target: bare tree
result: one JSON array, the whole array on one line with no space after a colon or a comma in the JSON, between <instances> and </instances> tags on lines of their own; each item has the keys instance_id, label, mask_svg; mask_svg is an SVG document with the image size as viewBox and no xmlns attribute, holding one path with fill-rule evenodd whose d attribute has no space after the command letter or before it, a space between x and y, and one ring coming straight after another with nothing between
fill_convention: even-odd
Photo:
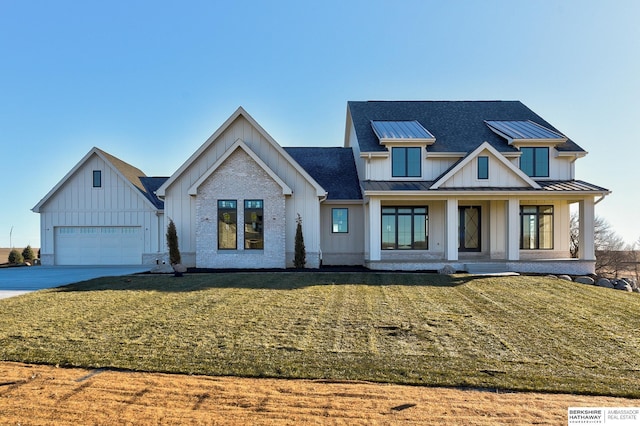
<instances>
[{"instance_id":1,"label":"bare tree","mask_svg":"<svg viewBox=\"0 0 640 426\"><path fill-rule=\"evenodd\" d=\"M611 225L603 217L597 216L594 219L594 246L596 254L596 273L604 275L612 275L617 277L619 272L623 269L623 264L628 261L624 239L614 231ZM570 255L577 259L580 245L579 224L579 218L577 213L572 213L570 220Z\"/></svg>"}]
</instances>

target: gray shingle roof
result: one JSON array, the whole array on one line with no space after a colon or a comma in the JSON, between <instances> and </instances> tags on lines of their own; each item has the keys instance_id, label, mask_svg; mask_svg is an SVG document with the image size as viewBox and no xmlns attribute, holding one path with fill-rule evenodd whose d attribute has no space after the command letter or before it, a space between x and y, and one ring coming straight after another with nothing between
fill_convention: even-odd
<instances>
[{"instance_id":1,"label":"gray shingle roof","mask_svg":"<svg viewBox=\"0 0 640 426\"><path fill-rule=\"evenodd\" d=\"M503 121L515 120L520 122L529 120L556 132L562 133L519 101L349 101L348 106L362 152L386 151L386 149L379 141L371 127L371 121L380 120L397 121L416 120L436 137L436 142L427 149L432 152L470 152L486 140L500 152L517 152L516 148L508 145L507 141L491 130L485 122L490 120ZM585 151L570 139L556 147L558 151Z\"/></svg>"},{"instance_id":2,"label":"gray shingle roof","mask_svg":"<svg viewBox=\"0 0 640 426\"><path fill-rule=\"evenodd\" d=\"M164 201L160 199L156 196L156 191L165 181L169 179L168 177L138 177L144 188L142 192L148 200L149 199L153 203L155 207L161 210L164 209Z\"/></svg>"},{"instance_id":3,"label":"gray shingle roof","mask_svg":"<svg viewBox=\"0 0 640 426\"><path fill-rule=\"evenodd\" d=\"M335 147L330 148L320 147L284 147L284 150L319 184L328 192L328 200L358 200L362 198L359 181L353 156L353 151L349 148Z\"/></svg>"}]
</instances>

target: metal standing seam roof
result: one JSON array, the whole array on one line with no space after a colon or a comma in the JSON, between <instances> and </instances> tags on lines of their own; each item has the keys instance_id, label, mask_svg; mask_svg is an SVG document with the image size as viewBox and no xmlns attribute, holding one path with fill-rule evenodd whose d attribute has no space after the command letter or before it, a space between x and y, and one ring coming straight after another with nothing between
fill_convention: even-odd
<instances>
[{"instance_id":1,"label":"metal standing seam roof","mask_svg":"<svg viewBox=\"0 0 640 426\"><path fill-rule=\"evenodd\" d=\"M428 139L435 140L435 137L416 120L406 121L375 121L371 120L371 125L379 140L388 139Z\"/></svg>"},{"instance_id":2,"label":"metal standing seam roof","mask_svg":"<svg viewBox=\"0 0 640 426\"><path fill-rule=\"evenodd\" d=\"M488 120L484 122L491 128L505 135L509 138L515 140L526 140L539 139L550 140L565 141L567 138L559 133L549 129L530 120L523 121L515 120L504 121Z\"/></svg>"},{"instance_id":3,"label":"metal standing seam roof","mask_svg":"<svg viewBox=\"0 0 640 426\"><path fill-rule=\"evenodd\" d=\"M577 180L560 181L555 180L553 181L535 181L542 187L539 189L524 187L459 187L453 188L449 187L445 188L431 189L431 187L435 181L363 181L362 186L364 191L433 191L434 193L440 191L494 191L498 192L515 191L521 192L526 191L574 192L604 192L609 193L610 191L604 188L583 181Z\"/></svg>"}]
</instances>

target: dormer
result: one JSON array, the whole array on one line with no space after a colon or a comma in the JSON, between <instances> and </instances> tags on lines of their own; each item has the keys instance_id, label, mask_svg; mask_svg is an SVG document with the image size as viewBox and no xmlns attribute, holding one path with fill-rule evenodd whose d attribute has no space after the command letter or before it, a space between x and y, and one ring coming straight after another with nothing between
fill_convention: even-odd
<instances>
[{"instance_id":1,"label":"dormer","mask_svg":"<svg viewBox=\"0 0 640 426\"><path fill-rule=\"evenodd\" d=\"M508 144L518 148L521 146L530 146L534 145L547 146L554 146L567 142L568 138L561 134L545 127L530 120L522 121L515 120L509 121L496 121L484 120L488 127L494 132L507 140Z\"/></svg>"},{"instance_id":2,"label":"dormer","mask_svg":"<svg viewBox=\"0 0 640 426\"><path fill-rule=\"evenodd\" d=\"M435 143L435 137L416 120L398 121L375 121L371 120L371 126L380 144L386 147L388 154L391 158L391 177L403 179L410 178L422 178L423 174L423 160L426 147Z\"/></svg>"}]
</instances>

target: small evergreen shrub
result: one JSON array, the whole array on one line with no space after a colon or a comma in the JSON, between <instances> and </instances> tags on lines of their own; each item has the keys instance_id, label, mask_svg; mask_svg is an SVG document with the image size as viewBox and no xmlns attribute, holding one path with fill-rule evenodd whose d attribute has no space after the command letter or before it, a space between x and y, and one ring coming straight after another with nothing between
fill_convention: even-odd
<instances>
[{"instance_id":1,"label":"small evergreen shrub","mask_svg":"<svg viewBox=\"0 0 640 426\"><path fill-rule=\"evenodd\" d=\"M178 238L176 228L174 223L172 219L170 219L167 230L166 237L168 247L169 251L169 260L171 265L180 264L181 262L181 257L179 249Z\"/></svg>"},{"instance_id":2,"label":"small evergreen shrub","mask_svg":"<svg viewBox=\"0 0 640 426\"><path fill-rule=\"evenodd\" d=\"M306 264L306 252L303 235L302 228L302 219L299 213L296 220L297 224L295 238L295 246L294 263L294 267L300 269L304 268Z\"/></svg>"},{"instance_id":3,"label":"small evergreen shrub","mask_svg":"<svg viewBox=\"0 0 640 426\"><path fill-rule=\"evenodd\" d=\"M12 264L18 264L23 263L24 260L22 254L16 249L12 249L9 254L8 259L9 263Z\"/></svg>"},{"instance_id":4,"label":"small evergreen shrub","mask_svg":"<svg viewBox=\"0 0 640 426\"><path fill-rule=\"evenodd\" d=\"M26 245L28 246L22 251L22 256L24 261L32 261L35 259L35 255L30 245Z\"/></svg>"}]
</instances>

